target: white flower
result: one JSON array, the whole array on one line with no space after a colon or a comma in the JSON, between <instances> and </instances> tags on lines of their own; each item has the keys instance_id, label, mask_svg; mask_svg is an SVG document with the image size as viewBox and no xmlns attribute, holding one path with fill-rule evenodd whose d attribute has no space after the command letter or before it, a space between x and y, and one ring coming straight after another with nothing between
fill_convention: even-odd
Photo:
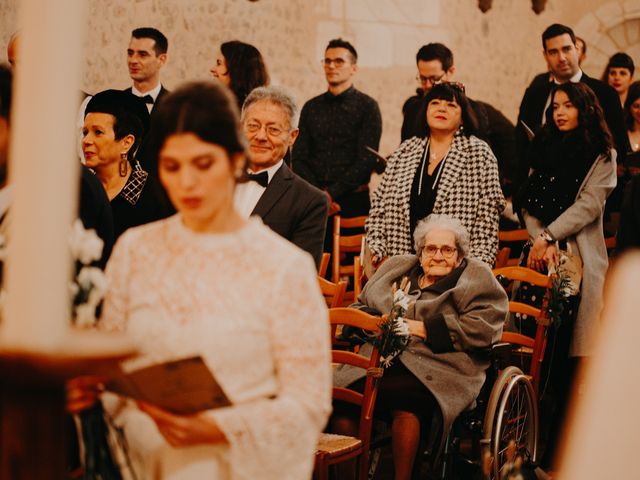
<instances>
[{"instance_id":1,"label":"white flower","mask_svg":"<svg viewBox=\"0 0 640 480\"><path fill-rule=\"evenodd\" d=\"M394 294L393 304L402 307L406 312L412 299L409 295L408 295L401 289L397 289Z\"/></svg>"},{"instance_id":2,"label":"white flower","mask_svg":"<svg viewBox=\"0 0 640 480\"><path fill-rule=\"evenodd\" d=\"M381 357L381 362L384 367L387 368L389 367L392 361L395 356L394 354L390 355L386 356L388 357Z\"/></svg>"},{"instance_id":3,"label":"white flower","mask_svg":"<svg viewBox=\"0 0 640 480\"><path fill-rule=\"evenodd\" d=\"M407 337L410 336L410 333L408 324L403 317L398 317L395 321L394 329L394 333L398 335Z\"/></svg>"},{"instance_id":4,"label":"white flower","mask_svg":"<svg viewBox=\"0 0 640 480\"><path fill-rule=\"evenodd\" d=\"M81 289L90 293L89 294L87 304L97 306L100 301L106 292L107 288L107 279L102 270L96 267L83 267L77 275L77 282Z\"/></svg>"},{"instance_id":5,"label":"white flower","mask_svg":"<svg viewBox=\"0 0 640 480\"><path fill-rule=\"evenodd\" d=\"M76 306L75 310L76 314L76 325L80 327L90 327L94 325L96 321L95 312L95 307L87 303Z\"/></svg>"},{"instance_id":6,"label":"white flower","mask_svg":"<svg viewBox=\"0 0 640 480\"><path fill-rule=\"evenodd\" d=\"M100 259L102 255L103 246L103 242L101 238L97 236L95 230L86 230L83 225L80 219L76 219L73 226L70 238L70 242L71 252L74 258L85 265L89 264L93 261Z\"/></svg>"}]
</instances>

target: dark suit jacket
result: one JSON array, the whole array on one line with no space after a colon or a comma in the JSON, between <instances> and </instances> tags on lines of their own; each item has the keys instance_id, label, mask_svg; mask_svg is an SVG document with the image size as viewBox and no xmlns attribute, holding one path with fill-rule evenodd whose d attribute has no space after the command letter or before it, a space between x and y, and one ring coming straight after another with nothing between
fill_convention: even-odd
<instances>
[{"instance_id":1,"label":"dark suit jacket","mask_svg":"<svg viewBox=\"0 0 640 480\"><path fill-rule=\"evenodd\" d=\"M157 159L153 158L149 158L148 150L153 142L152 137L155 133L149 130L145 135L139 148L136 157L143 169L153 176L157 178ZM149 117L152 118L157 105L161 102L163 97L170 93L170 92L161 85L160 91L155 101ZM125 91L132 92L132 87L128 87Z\"/></svg>"},{"instance_id":2,"label":"dark suit jacket","mask_svg":"<svg viewBox=\"0 0 640 480\"><path fill-rule=\"evenodd\" d=\"M543 82L539 79L532 83L525 93L521 102L517 128L517 145L519 162L517 180L520 186L528 176L529 166L526 161L529 142L523 122L535 133L541 128L544 109L553 86L554 82ZM618 153L618 158L623 158L629 149L628 137L626 131L622 109L618 95L613 88L599 80L592 78L583 73L580 81L589 86L594 92L599 101L604 113L605 119L613 137L615 147Z\"/></svg>"},{"instance_id":3,"label":"dark suit jacket","mask_svg":"<svg viewBox=\"0 0 640 480\"><path fill-rule=\"evenodd\" d=\"M328 199L324 193L291 171L284 163L273 177L251 214L260 216L265 224L278 234L312 255L318 267L322 254L328 211Z\"/></svg>"},{"instance_id":4,"label":"dark suit jacket","mask_svg":"<svg viewBox=\"0 0 640 480\"><path fill-rule=\"evenodd\" d=\"M163 85L161 85L161 88L157 98L156 99L153 105L151 112L155 109L156 105L159 104L162 99L166 94L170 93L171 92L166 89L165 89ZM130 87L124 90L125 91L132 93L132 87Z\"/></svg>"}]
</instances>

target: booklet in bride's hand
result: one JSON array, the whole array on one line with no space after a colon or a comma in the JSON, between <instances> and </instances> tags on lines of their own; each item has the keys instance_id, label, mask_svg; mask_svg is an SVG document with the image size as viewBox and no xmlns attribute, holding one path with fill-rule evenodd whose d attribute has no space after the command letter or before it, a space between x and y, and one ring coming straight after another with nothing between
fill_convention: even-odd
<instances>
[{"instance_id":1,"label":"booklet in bride's hand","mask_svg":"<svg viewBox=\"0 0 640 480\"><path fill-rule=\"evenodd\" d=\"M179 414L191 414L210 409L224 407L232 404L201 357L197 356L158 364L132 371L125 372L122 368L107 382L106 388L118 394L147 402L174 413Z\"/></svg>"}]
</instances>

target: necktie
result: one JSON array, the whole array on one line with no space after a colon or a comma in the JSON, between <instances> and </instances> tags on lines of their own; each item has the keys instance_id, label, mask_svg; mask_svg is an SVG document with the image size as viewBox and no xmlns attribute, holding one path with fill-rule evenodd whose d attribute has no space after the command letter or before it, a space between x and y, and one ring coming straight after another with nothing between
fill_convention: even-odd
<instances>
[{"instance_id":1,"label":"necktie","mask_svg":"<svg viewBox=\"0 0 640 480\"><path fill-rule=\"evenodd\" d=\"M248 177L249 181L254 181L261 185L261 186L266 188L268 184L268 172L264 171L257 174L248 174Z\"/></svg>"},{"instance_id":2,"label":"necktie","mask_svg":"<svg viewBox=\"0 0 640 480\"><path fill-rule=\"evenodd\" d=\"M150 95L146 95L141 98L144 100L145 104L154 104L154 100L152 96Z\"/></svg>"}]
</instances>

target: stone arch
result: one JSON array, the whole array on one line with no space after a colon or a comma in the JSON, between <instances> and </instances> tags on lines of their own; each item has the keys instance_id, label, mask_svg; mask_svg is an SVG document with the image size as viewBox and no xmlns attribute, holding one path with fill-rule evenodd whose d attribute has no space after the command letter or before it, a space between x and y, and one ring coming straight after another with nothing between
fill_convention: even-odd
<instances>
[{"instance_id":1,"label":"stone arch","mask_svg":"<svg viewBox=\"0 0 640 480\"><path fill-rule=\"evenodd\" d=\"M630 55L636 64L636 69L640 72L640 29L640 3L636 0L620 0L609 2L582 17L575 26L576 35L583 37L587 43L587 57L582 67L593 77L599 78L607 64L609 57L616 52L623 51Z\"/></svg>"}]
</instances>

